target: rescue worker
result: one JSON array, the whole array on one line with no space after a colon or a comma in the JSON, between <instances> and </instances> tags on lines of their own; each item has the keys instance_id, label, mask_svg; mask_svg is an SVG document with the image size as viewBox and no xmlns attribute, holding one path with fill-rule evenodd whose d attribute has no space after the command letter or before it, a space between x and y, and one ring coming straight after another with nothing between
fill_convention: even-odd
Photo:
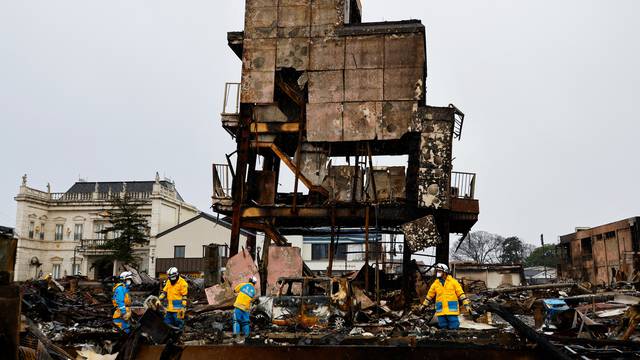
<instances>
[{"instance_id":1,"label":"rescue worker","mask_svg":"<svg viewBox=\"0 0 640 360\"><path fill-rule=\"evenodd\" d=\"M449 269L447 265L440 263L435 265L436 279L431 286L425 299L422 305L428 307L435 300L435 308L439 326L440 328L454 330L458 329L460 325L459 318L460 313L459 306L460 301L472 317L474 313L466 296L460 284L453 276L449 275Z\"/></svg>"},{"instance_id":2,"label":"rescue worker","mask_svg":"<svg viewBox=\"0 0 640 360\"><path fill-rule=\"evenodd\" d=\"M132 283L133 276L131 272L125 271L120 274L119 281L113 288L112 302L115 309L113 316L113 322L119 329L127 334L130 334L131 302L129 294L129 289Z\"/></svg>"},{"instance_id":3,"label":"rescue worker","mask_svg":"<svg viewBox=\"0 0 640 360\"><path fill-rule=\"evenodd\" d=\"M238 284L233 291L238 294L234 303L233 326L233 333L237 338L244 334L244 337L248 337L250 333L250 317L251 303L256 295L255 285L257 281L256 277L252 276L248 279L248 282Z\"/></svg>"},{"instance_id":4,"label":"rescue worker","mask_svg":"<svg viewBox=\"0 0 640 360\"><path fill-rule=\"evenodd\" d=\"M166 324L182 329L184 326L184 322L187 304L188 284L179 274L177 267L170 267L166 273L168 278L162 291L159 298L162 301L166 300L167 305L164 320Z\"/></svg>"}]
</instances>

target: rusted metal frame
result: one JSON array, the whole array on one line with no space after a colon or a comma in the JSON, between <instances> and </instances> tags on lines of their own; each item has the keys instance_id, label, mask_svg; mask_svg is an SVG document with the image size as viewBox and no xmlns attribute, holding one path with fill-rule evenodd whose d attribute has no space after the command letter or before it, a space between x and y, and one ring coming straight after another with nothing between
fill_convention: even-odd
<instances>
[{"instance_id":1,"label":"rusted metal frame","mask_svg":"<svg viewBox=\"0 0 640 360\"><path fill-rule=\"evenodd\" d=\"M402 292L404 296L405 304L405 309L409 309L412 302L412 281L411 283L412 276L410 276L411 261L411 257L412 253L405 236L403 245L402 266L403 277L402 278Z\"/></svg>"},{"instance_id":2,"label":"rusted metal frame","mask_svg":"<svg viewBox=\"0 0 640 360\"><path fill-rule=\"evenodd\" d=\"M292 213L297 214L297 202L298 188L298 184L300 177L301 149L302 145L303 133L303 129L301 126L298 132L298 139L295 158L296 162L295 173L294 192L292 202ZM305 115L305 104L303 103L300 110L300 119ZM308 189L311 190L311 188Z\"/></svg>"},{"instance_id":3,"label":"rusted metal frame","mask_svg":"<svg viewBox=\"0 0 640 360\"><path fill-rule=\"evenodd\" d=\"M280 167L281 161L279 157L274 156L272 157L273 161L273 165L272 168L276 175L275 174L274 189L274 193L277 198L278 191L278 187L280 171Z\"/></svg>"},{"instance_id":4,"label":"rusted metal frame","mask_svg":"<svg viewBox=\"0 0 640 360\"><path fill-rule=\"evenodd\" d=\"M249 154L249 128L243 125L241 132L241 136L237 137L238 147L237 164L236 166L237 172L234 176L234 182L232 190L233 205L232 208L233 210L230 243L230 257L238 253L240 232L242 226L241 222L242 204L244 200L244 185L245 176Z\"/></svg>"},{"instance_id":5,"label":"rusted metal frame","mask_svg":"<svg viewBox=\"0 0 640 360\"><path fill-rule=\"evenodd\" d=\"M370 142L367 142L367 149L369 165L369 169L370 179L372 187L374 202L374 204L378 202L376 185L375 183L375 179L373 173L373 169L372 154L371 149Z\"/></svg>"},{"instance_id":6,"label":"rusted metal frame","mask_svg":"<svg viewBox=\"0 0 640 360\"><path fill-rule=\"evenodd\" d=\"M351 202L354 203L356 202L356 194L358 182L360 165L359 162L359 151L356 151L355 158L354 168L354 172L352 181L352 191Z\"/></svg>"},{"instance_id":7,"label":"rusted metal frame","mask_svg":"<svg viewBox=\"0 0 640 360\"><path fill-rule=\"evenodd\" d=\"M305 218L310 220L316 219L326 224L330 216L330 209L327 207L300 207L297 215L292 214L289 206L246 206L242 212L243 220L269 218L273 217L282 220L292 220L295 228L300 225L299 219ZM381 218L384 222L384 226L397 226L413 219L415 214L408 212L405 207L393 207L381 211ZM336 208L336 216L340 219L345 221L340 225L349 226L352 222L354 226L362 226L362 221L364 218L364 205L358 208ZM418 217L424 213L417 213Z\"/></svg>"},{"instance_id":8,"label":"rusted metal frame","mask_svg":"<svg viewBox=\"0 0 640 360\"><path fill-rule=\"evenodd\" d=\"M365 208L365 226L364 224L365 230L365 288L368 292L369 286L369 218L370 208L368 204Z\"/></svg>"},{"instance_id":9,"label":"rusted metal frame","mask_svg":"<svg viewBox=\"0 0 640 360\"><path fill-rule=\"evenodd\" d=\"M229 154L225 154L225 155L230 172L231 172L232 178L235 178L235 171L232 165L232 163L230 157L235 153L237 153L237 150Z\"/></svg>"},{"instance_id":10,"label":"rusted metal frame","mask_svg":"<svg viewBox=\"0 0 640 360\"><path fill-rule=\"evenodd\" d=\"M331 209L331 240L329 250L329 257L327 271L327 276L332 276L332 270L334 257L335 247L335 240L336 232L335 234L336 218L336 212L335 205L333 205Z\"/></svg>"},{"instance_id":11,"label":"rusted metal frame","mask_svg":"<svg viewBox=\"0 0 640 360\"><path fill-rule=\"evenodd\" d=\"M285 153L280 150L276 144L270 143L268 147L280 158L282 162L284 162L291 171L295 173L299 172L298 168ZM320 186L316 186L312 184L310 180L306 178L303 174L299 173L299 178L305 185L310 191L318 192L325 196L329 196L327 190Z\"/></svg>"},{"instance_id":12,"label":"rusted metal frame","mask_svg":"<svg viewBox=\"0 0 640 360\"><path fill-rule=\"evenodd\" d=\"M261 231L267 235L279 246L286 246L288 243L286 239L269 223L261 223L249 221L243 221L243 227L246 228Z\"/></svg>"},{"instance_id":13,"label":"rusted metal frame","mask_svg":"<svg viewBox=\"0 0 640 360\"><path fill-rule=\"evenodd\" d=\"M262 259L261 264L262 262L262 268L260 272L261 278L261 291L262 295L266 295L267 282L268 276L268 268L269 250L271 241L271 237L265 232L264 237L263 248Z\"/></svg>"}]
</instances>

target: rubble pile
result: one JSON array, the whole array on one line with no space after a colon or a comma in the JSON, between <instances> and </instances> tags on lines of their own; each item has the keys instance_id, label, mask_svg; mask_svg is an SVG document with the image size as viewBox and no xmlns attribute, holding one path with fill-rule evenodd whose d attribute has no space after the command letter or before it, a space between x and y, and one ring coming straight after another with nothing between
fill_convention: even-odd
<instances>
[{"instance_id":1,"label":"rubble pile","mask_svg":"<svg viewBox=\"0 0 640 360\"><path fill-rule=\"evenodd\" d=\"M416 295L412 304L405 306L402 291L394 288L392 280L388 288L367 290L353 273L342 277L315 277L305 276L283 277L270 286L271 294L259 297L252 308L252 333L246 344L294 346L317 345L361 345L394 346L412 339L411 344L476 344L518 349L533 345L574 358L607 356L612 348L619 354L632 353L640 349L640 292L628 285L613 289L569 282L543 285L501 287L490 290L480 281L463 282L474 309L481 314L477 318L465 313L460 317L460 330L440 330L433 310L420 305L424 295ZM171 336L162 323L162 315L148 311L147 298L158 293L161 284L154 279L147 279L131 287L133 324L143 336L134 342L127 343L112 325L111 283L96 282L77 277L70 277L59 282L49 279L21 283L23 324L21 340L24 352L35 355L40 347L53 358L64 358L70 354L109 354L144 343L155 344L168 341L185 346L196 345L230 344L236 341L232 335L232 303L223 298L223 303L213 303L202 283L189 279L189 309L184 330ZM424 283L418 282L415 294L424 294Z\"/></svg>"}]
</instances>

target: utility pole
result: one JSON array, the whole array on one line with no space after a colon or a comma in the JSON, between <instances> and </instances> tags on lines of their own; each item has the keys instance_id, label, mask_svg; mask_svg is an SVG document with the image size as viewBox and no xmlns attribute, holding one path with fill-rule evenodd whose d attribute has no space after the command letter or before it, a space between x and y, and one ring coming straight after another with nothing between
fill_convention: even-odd
<instances>
[{"instance_id":1,"label":"utility pole","mask_svg":"<svg viewBox=\"0 0 640 360\"><path fill-rule=\"evenodd\" d=\"M540 238L543 254L543 255L545 254L544 243L544 235L542 234L540 234ZM543 265L544 269L544 273L545 281L547 280L547 274L546 265Z\"/></svg>"}]
</instances>

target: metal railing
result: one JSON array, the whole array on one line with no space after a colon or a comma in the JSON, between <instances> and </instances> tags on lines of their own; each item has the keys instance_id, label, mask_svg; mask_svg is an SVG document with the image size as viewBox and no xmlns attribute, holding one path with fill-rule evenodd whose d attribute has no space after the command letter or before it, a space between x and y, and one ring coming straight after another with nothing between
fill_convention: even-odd
<instances>
[{"instance_id":1,"label":"metal railing","mask_svg":"<svg viewBox=\"0 0 640 360\"><path fill-rule=\"evenodd\" d=\"M241 85L240 83L225 83L224 98L222 114L239 114L240 103Z\"/></svg>"},{"instance_id":2,"label":"metal railing","mask_svg":"<svg viewBox=\"0 0 640 360\"><path fill-rule=\"evenodd\" d=\"M453 132L454 138L458 139L459 141L461 138L462 130L465 116L463 112L458 109L455 105L451 104L448 104L450 108L454 109L454 128Z\"/></svg>"},{"instance_id":3,"label":"metal railing","mask_svg":"<svg viewBox=\"0 0 640 360\"><path fill-rule=\"evenodd\" d=\"M114 196L122 195L121 193L111 192L87 193L50 193L28 188L24 193L29 196L44 200L50 200L58 202L83 202L99 200L109 200ZM152 192L127 192L127 194L131 199L140 200L150 199ZM175 193L170 192L164 195L171 195Z\"/></svg>"},{"instance_id":4,"label":"metal railing","mask_svg":"<svg viewBox=\"0 0 640 360\"><path fill-rule=\"evenodd\" d=\"M214 198L230 198L232 195L232 190L233 176L231 172L230 168L228 164L212 164L213 195Z\"/></svg>"},{"instance_id":5,"label":"metal railing","mask_svg":"<svg viewBox=\"0 0 640 360\"><path fill-rule=\"evenodd\" d=\"M107 240L108 239L81 239L80 242L80 247L84 249L98 249L106 244Z\"/></svg>"},{"instance_id":6,"label":"metal railing","mask_svg":"<svg viewBox=\"0 0 640 360\"><path fill-rule=\"evenodd\" d=\"M451 196L455 198L474 199L475 192L476 173L458 172L451 172Z\"/></svg>"}]
</instances>

